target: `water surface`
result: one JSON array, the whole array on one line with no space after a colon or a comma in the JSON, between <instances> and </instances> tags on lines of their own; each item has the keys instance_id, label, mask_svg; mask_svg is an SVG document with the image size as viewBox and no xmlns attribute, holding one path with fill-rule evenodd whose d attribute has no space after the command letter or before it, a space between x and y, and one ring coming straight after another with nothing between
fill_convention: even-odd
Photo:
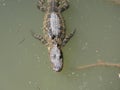
<instances>
[{"instance_id":1,"label":"water surface","mask_svg":"<svg viewBox=\"0 0 120 90\"><path fill-rule=\"evenodd\" d=\"M67 33L69 33L76 28L76 33L74 37L70 41L63 49L64 57L64 68L62 72L58 73L52 71L49 60L48 55L47 48L38 41L33 38L30 33L31 30L38 33L42 34L42 25L44 13L40 12L36 7L37 0L0 0L0 90L120 90L120 80L119 76L120 70L119 68L109 67L97 67L89 69L83 70L77 70L78 66L95 63L99 60L102 60L107 62L120 63L120 22L120 6L114 4L108 0L70 0L70 8L63 13L64 18L66 22Z\"/></svg>"}]
</instances>

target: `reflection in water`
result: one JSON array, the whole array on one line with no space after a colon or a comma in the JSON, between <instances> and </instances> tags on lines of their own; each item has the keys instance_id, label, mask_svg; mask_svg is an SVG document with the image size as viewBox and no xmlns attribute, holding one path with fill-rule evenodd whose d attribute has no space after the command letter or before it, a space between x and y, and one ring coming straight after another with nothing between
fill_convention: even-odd
<instances>
[{"instance_id":1,"label":"reflection in water","mask_svg":"<svg viewBox=\"0 0 120 90\"><path fill-rule=\"evenodd\" d=\"M6 6L6 0L0 0L0 6Z\"/></svg>"},{"instance_id":2,"label":"reflection in water","mask_svg":"<svg viewBox=\"0 0 120 90\"><path fill-rule=\"evenodd\" d=\"M116 4L120 4L120 0L112 0L112 2Z\"/></svg>"}]
</instances>

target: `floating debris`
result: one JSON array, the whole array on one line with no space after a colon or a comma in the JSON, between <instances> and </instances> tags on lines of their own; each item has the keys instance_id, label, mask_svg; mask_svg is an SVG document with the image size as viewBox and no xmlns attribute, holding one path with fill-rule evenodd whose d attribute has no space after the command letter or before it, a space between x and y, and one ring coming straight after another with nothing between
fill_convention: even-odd
<instances>
[{"instance_id":1,"label":"floating debris","mask_svg":"<svg viewBox=\"0 0 120 90\"><path fill-rule=\"evenodd\" d=\"M76 73L74 72L70 73L73 75Z\"/></svg>"},{"instance_id":2,"label":"floating debris","mask_svg":"<svg viewBox=\"0 0 120 90\"><path fill-rule=\"evenodd\" d=\"M18 44L18 45L22 44L25 40L25 38L23 38Z\"/></svg>"},{"instance_id":3,"label":"floating debris","mask_svg":"<svg viewBox=\"0 0 120 90\"><path fill-rule=\"evenodd\" d=\"M118 75L120 79L120 72Z\"/></svg>"},{"instance_id":4,"label":"floating debris","mask_svg":"<svg viewBox=\"0 0 120 90\"><path fill-rule=\"evenodd\" d=\"M77 67L77 69L79 69L80 70L89 68L99 66L104 66L115 67L120 68L120 64L113 63L105 62L101 60L100 59L97 63L85 65ZM119 76L120 78L120 73Z\"/></svg>"}]
</instances>

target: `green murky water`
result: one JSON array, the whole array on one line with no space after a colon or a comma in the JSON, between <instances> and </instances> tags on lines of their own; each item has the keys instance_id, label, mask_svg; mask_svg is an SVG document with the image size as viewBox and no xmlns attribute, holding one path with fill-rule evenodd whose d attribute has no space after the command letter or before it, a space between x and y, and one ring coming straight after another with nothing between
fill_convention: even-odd
<instances>
[{"instance_id":1,"label":"green murky water","mask_svg":"<svg viewBox=\"0 0 120 90\"><path fill-rule=\"evenodd\" d=\"M120 71L120 68L108 67L97 67L80 71L80 70L75 69L79 66L88 64L95 63L99 60L103 60L107 62L120 63L120 6L114 4L108 0L70 0L70 8L62 14L66 21L67 33L71 32L75 27L77 30L75 36L71 40L63 49L64 57L64 68L62 72L58 73L54 72L50 67L50 63L48 57L48 53L46 47L36 40L31 36L30 31L31 30L35 32L42 33L42 24L44 13L40 12L36 7L37 0L0 0L0 90L120 90L120 79L119 75Z\"/></svg>"}]
</instances>

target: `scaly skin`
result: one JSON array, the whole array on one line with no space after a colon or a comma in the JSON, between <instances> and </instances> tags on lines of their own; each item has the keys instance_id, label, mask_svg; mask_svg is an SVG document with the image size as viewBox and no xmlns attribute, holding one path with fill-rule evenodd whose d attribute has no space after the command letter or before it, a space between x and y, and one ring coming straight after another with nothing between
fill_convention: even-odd
<instances>
[{"instance_id":1,"label":"scaly skin","mask_svg":"<svg viewBox=\"0 0 120 90\"><path fill-rule=\"evenodd\" d=\"M44 20L43 23L43 27L44 37L43 37L40 35L36 34L32 32L32 34L35 38L40 40L41 42L47 46L49 54L50 60L51 61L53 70L57 72L61 71L63 67L63 57L61 48L67 43L74 34L75 32L75 30L68 35L66 35L65 28L65 26L63 18L61 14L61 12L62 12L68 8L69 7L68 2L67 0L47 0L47 2L44 1L46 0L39 0L37 8L38 7L41 11L45 12Z\"/></svg>"}]
</instances>

